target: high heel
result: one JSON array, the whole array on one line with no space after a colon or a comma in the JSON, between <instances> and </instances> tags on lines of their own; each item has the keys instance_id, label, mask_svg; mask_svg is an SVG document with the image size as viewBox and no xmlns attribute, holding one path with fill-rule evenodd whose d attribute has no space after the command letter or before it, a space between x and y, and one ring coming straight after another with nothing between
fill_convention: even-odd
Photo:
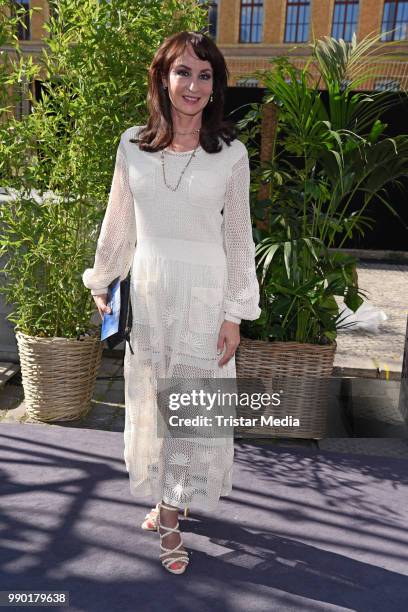
<instances>
[{"instance_id":1,"label":"high heel","mask_svg":"<svg viewBox=\"0 0 408 612\"><path fill-rule=\"evenodd\" d=\"M174 574L183 574L189 562L189 557L186 551L177 551L183 544L180 534L180 543L173 549L168 549L162 545L162 540L171 533L180 533L179 526L179 521L174 528L165 526L160 523L160 508L171 510L175 511L175 508L167 505L162 502L159 502L159 511L157 515L157 528L160 538L160 548L163 552L159 556L162 564L165 569ZM171 566L178 562L182 562L184 565L180 568L172 568ZM167 531L163 534L160 534L160 528Z\"/></svg>"},{"instance_id":2,"label":"high heel","mask_svg":"<svg viewBox=\"0 0 408 612\"><path fill-rule=\"evenodd\" d=\"M159 506L160 502L158 502L155 508L152 508L150 512L146 514L145 519L140 527L144 530L155 531L157 531L157 518L159 511Z\"/></svg>"},{"instance_id":3,"label":"high heel","mask_svg":"<svg viewBox=\"0 0 408 612\"><path fill-rule=\"evenodd\" d=\"M154 508L152 508L150 512L146 514L145 519L141 525L142 530L157 531L157 516L159 512L159 506L160 502L158 502ZM186 518L190 513L188 506L186 506L184 510L184 517Z\"/></svg>"}]
</instances>

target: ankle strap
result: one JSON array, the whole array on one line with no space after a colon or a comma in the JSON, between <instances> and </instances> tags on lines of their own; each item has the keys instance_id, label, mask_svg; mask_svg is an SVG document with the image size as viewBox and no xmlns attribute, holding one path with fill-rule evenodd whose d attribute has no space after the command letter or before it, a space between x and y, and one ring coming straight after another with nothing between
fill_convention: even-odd
<instances>
[{"instance_id":1,"label":"ankle strap","mask_svg":"<svg viewBox=\"0 0 408 612\"><path fill-rule=\"evenodd\" d=\"M176 511L178 512L180 510L176 507L177 508L164 504L166 503L161 502L160 505L160 507L166 509Z\"/></svg>"}]
</instances>

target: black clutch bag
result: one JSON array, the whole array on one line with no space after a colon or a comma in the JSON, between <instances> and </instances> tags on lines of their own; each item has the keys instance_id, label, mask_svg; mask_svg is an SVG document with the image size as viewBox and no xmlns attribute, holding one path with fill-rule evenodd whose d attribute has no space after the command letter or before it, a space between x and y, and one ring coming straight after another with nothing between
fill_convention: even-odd
<instances>
[{"instance_id":1,"label":"black clutch bag","mask_svg":"<svg viewBox=\"0 0 408 612\"><path fill-rule=\"evenodd\" d=\"M132 326L132 310L130 296L130 271L126 278L120 282L120 310L118 331L114 334L106 338L107 345L111 350L124 340L128 342L131 353L134 354L130 341L130 333Z\"/></svg>"}]
</instances>

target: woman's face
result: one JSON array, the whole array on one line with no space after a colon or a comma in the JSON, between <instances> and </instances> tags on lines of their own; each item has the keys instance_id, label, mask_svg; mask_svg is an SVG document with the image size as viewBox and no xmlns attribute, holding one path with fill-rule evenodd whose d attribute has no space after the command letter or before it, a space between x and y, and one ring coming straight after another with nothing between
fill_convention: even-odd
<instances>
[{"instance_id":1,"label":"woman's face","mask_svg":"<svg viewBox=\"0 0 408 612\"><path fill-rule=\"evenodd\" d=\"M168 80L164 80L163 84L167 85L170 100L174 109L183 114L192 116L202 112L208 101L213 89L213 70L211 64L207 61L203 61L196 56L191 45L188 45L183 54L176 59L170 68L168 76Z\"/></svg>"}]
</instances>

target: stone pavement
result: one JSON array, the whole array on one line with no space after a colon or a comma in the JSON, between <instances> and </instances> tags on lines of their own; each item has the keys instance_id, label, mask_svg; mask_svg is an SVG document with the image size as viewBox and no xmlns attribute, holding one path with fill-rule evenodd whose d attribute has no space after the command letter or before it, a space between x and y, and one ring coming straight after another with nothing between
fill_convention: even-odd
<instances>
[{"instance_id":1,"label":"stone pavement","mask_svg":"<svg viewBox=\"0 0 408 612\"><path fill-rule=\"evenodd\" d=\"M379 326L380 334L363 331L340 331L337 340L337 347L334 366L345 368L349 368L374 370L378 368L382 371L390 370L396 372L401 372L401 370L408 311L408 265L397 265L375 262L360 262L357 267L360 288L364 291L370 304L384 311L389 318Z\"/></svg>"}]
</instances>

